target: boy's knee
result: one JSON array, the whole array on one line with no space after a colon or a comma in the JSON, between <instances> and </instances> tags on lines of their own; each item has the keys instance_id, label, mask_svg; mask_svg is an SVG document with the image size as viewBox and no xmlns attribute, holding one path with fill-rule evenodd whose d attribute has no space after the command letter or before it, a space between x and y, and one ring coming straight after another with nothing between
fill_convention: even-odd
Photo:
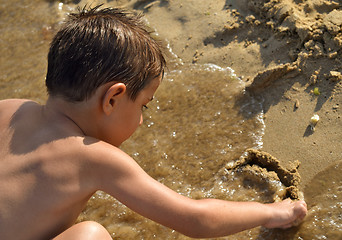
<instances>
[{"instance_id":1,"label":"boy's knee","mask_svg":"<svg viewBox=\"0 0 342 240\"><path fill-rule=\"evenodd\" d=\"M83 231L81 231L87 233L88 236L95 237L90 239L112 239L109 234L107 230L100 224L94 221L85 221L78 224L83 225L81 227Z\"/></svg>"},{"instance_id":2,"label":"boy's knee","mask_svg":"<svg viewBox=\"0 0 342 240\"><path fill-rule=\"evenodd\" d=\"M94 239L95 240L113 240L108 232L103 226L98 223L94 221L84 221L73 226L55 238L53 239L56 240L70 240L68 239L90 240Z\"/></svg>"}]
</instances>

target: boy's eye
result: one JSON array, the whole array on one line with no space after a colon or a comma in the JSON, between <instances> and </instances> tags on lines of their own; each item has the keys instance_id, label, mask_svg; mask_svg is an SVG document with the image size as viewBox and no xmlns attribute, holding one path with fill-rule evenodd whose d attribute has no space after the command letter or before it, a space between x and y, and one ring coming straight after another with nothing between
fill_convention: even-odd
<instances>
[{"instance_id":1,"label":"boy's eye","mask_svg":"<svg viewBox=\"0 0 342 240\"><path fill-rule=\"evenodd\" d=\"M145 105L143 105L143 110L147 109L149 108Z\"/></svg>"}]
</instances>

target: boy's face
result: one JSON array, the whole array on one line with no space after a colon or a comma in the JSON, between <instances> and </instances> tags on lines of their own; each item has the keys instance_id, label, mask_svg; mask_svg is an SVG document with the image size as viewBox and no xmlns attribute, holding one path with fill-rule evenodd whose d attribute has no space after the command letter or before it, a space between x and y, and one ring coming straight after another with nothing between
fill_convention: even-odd
<instances>
[{"instance_id":1,"label":"boy's face","mask_svg":"<svg viewBox=\"0 0 342 240\"><path fill-rule=\"evenodd\" d=\"M117 107L113 116L112 123L110 129L107 133L112 135L108 136L111 144L118 147L133 134L138 127L142 124L143 120L142 111L146 106L153 98L155 92L159 86L162 77L158 77L150 82L144 89L139 92L135 101L131 100L127 93L123 96Z\"/></svg>"}]
</instances>

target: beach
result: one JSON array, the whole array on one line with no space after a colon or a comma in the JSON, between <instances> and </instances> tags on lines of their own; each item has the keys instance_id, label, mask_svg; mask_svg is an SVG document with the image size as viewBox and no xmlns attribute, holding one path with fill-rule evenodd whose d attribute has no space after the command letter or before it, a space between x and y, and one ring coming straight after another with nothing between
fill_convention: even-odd
<instances>
[{"instance_id":1,"label":"beach","mask_svg":"<svg viewBox=\"0 0 342 240\"><path fill-rule=\"evenodd\" d=\"M176 191L193 198L214 197L230 200L253 200L268 202L285 197L284 188L276 183L260 187L254 175L248 182L238 176L232 177L227 165L246 156L246 150L252 148L273 157L282 167L297 175L299 180L293 183L308 204L308 215L303 224L288 230L270 230L259 228L223 239L339 239L342 234L342 178L341 174L342 150L342 121L341 116L342 92L342 6L339 1L325 0L306 1L302 0L233 0L229 1L177 0L148 1L144 0L108 0L104 1L90 1L93 5L104 2L104 6L121 7L143 14L148 26L164 44L168 67L163 85L158 91L144 126L122 147L152 176ZM85 0L77 1L13 1L12 5L0 0L2 15L1 59L0 98L31 98L42 103L47 99L44 84L47 52L52 36L67 13L90 2ZM105 225L115 239L189 239L168 229L144 219L100 191L93 196L88 206L80 217L79 221L90 219L98 221ZM320 116L318 121L311 120L314 115ZM284 183L281 179L271 178L276 181ZM274 172L266 168L266 172Z\"/></svg>"},{"instance_id":2,"label":"beach","mask_svg":"<svg viewBox=\"0 0 342 240\"><path fill-rule=\"evenodd\" d=\"M233 68L240 78L251 85L251 92L263 96L266 127L263 149L282 161L297 160L301 161L300 173L302 177L302 186L306 185L323 169L340 160L342 155L341 116L341 75L336 79L331 71L341 72L341 60L339 52L342 46L341 26L342 20L341 5L336 1L243 1L151 1L138 1L130 6L138 5L143 11L151 25L156 28L161 37L168 40L173 51L183 62L202 63L212 63ZM314 132L307 131L310 119L316 113L320 116L320 120ZM254 88L254 79L265 71L269 71L259 78ZM312 91L317 87L321 93L317 97ZM282 68L286 64L293 66L292 70ZM298 99L298 110L295 105Z\"/></svg>"}]
</instances>

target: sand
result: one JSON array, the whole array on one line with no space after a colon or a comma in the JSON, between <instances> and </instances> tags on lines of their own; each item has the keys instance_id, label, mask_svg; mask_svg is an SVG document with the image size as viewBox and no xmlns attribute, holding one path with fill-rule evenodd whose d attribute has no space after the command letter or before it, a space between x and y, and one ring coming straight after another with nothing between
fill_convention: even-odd
<instances>
[{"instance_id":1,"label":"sand","mask_svg":"<svg viewBox=\"0 0 342 240\"><path fill-rule=\"evenodd\" d=\"M16 47L2 48L3 56L9 55L11 59L4 59L1 64L6 70L10 70L11 74L1 76L1 97L25 97L43 101L45 96L42 83L45 73L45 62L48 43L58 26L54 17L49 18L50 15L60 14L60 21L75 3L81 6L105 2L105 6L118 6L143 13L149 26L158 33L160 39L165 40L169 50L168 61L171 70L181 64L191 65L212 63L224 68L229 67L233 69L238 77L242 79L246 86L246 92L262 100L264 117L266 127L260 151L251 150L247 157L226 167L227 171L240 171L249 178L248 184L264 182L268 184L269 180L280 180L286 187L266 186L270 191L267 201L276 200L273 196L300 198L304 197L308 204L310 211L299 233L302 239L311 239L325 233L328 239L338 239L341 233L341 211L342 181L340 171L342 164L342 122L341 118L342 62L341 52L342 44L342 6L340 1L334 0L225 0L210 1L206 0L91 0L67 0L61 1L47 0L51 7L50 11L36 11L31 14L28 23L37 25L41 29L41 21L45 24L41 31L42 38L32 30L23 35L23 22L20 22L9 30L19 39ZM259 233L262 239L279 239L294 239L296 229L288 232ZM27 50L27 54L37 57L36 61L28 60L20 63L21 72L16 74L16 61L21 58L22 50ZM310 125L310 119L316 113L320 118L314 129ZM13 86L13 91L8 90L9 81ZM24 44L28 38L34 45ZM140 217L136 217L138 223L143 221ZM15 5L7 13L14 12ZM31 91L37 85L40 90ZM39 15L47 15L41 20ZM113 221L109 217L105 221ZM26 89L26 85L32 86Z\"/></svg>"},{"instance_id":2,"label":"sand","mask_svg":"<svg viewBox=\"0 0 342 240\"><path fill-rule=\"evenodd\" d=\"M301 178L300 188L304 188L322 171L342 159L342 126L341 113L342 59L341 55L342 41L342 4L336 0L228 0L207 1L203 0L105 0L63 0L56 5L62 21L64 13L73 10L71 6L102 3L106 6L116 6L143 13L149 25L169 47L173 54L168 54L169 66L171 70L174 64L203 64L212 63L222 67L231 67L245 83L248 92L262 99L266 127L263 139L263 150L278 159L284 167L297 160L301 162L299 171ZM37 52L44 57L49 42L58 25L47 22L41 31L44 38L44 52L41 48L41 40ZM313 132L310 126L310 119L316 113L320 118ZM40 81L45 72L45 67L41 67L38 77L33 78ZM16 65L5 59L4 66L8 69ZM28 71L32 71L37 75L38 69L28 65ZM29 91L19 97L36 97ZM3 49L5 54L14 54L7 49ZM26 77L17 77L22 81ZM58 1L50 0L51 4ZM33 19L39 19L35 14ZM20 58L20 48L17 54ZM41 62L46 58L40 57ZM21 88L26 89L16 82Z\"/></svg>"},{"instance_id":3,"label":"sand","mask_svg":"<svg viewBox=\"0 0 342 240\"><path fill-rule=\"evenodd\" d=\"M240 158L239 160L235 161L228 162L225 169L228 174L231 174L231 171L235 171L242 172L245 178L249 178L249 181L258 183L259 181L269 183L270 187L276 188L271 183L275 181L280 181L285 188L283 192L282 189L274 190L274 196L273 201L277 201L289 198L296 200L300 199L304 199L303 193L299 190L300 176L298 172L299 165L300 165L299 161L293 162L291 167L285 169L278 160L266 152L254 149L248 149L246 156Z\"/></svg>"},{"instance_id":4,"label":"sand","mask_svg":"<svg viewBox=\"0 0 342 240\"><path fill-rule=\"evenodd\" d=\"M213 1L201 0L161 0L157 1L137 0L107 0L105 5L122 7L143 13L148 24L166 44L172 53L168 54L169 69L173 69L180 65L203 64L212 63L224 68L231 67L246 86L246 92L261 100L263 104L264 121L266 126L262 148L258 151L252 150L238 161L226 166L226 171L234 171L241 174L246 185L261 187L259 190L264 193L262 201L276 201L288 197L307 200L309 211L307 219L299 228L286 231L273 231L261 230L251 235L258 235L257 239L297 239L315 239L323 235L328 239L337 239L341 233L340 220L341 178L339 174L342 157L342 122L341 118L342 88L342 59L341 55L342 41L342 4L336 0L220 0ZM309 121L316 113L320 119L313 128ZM63 1L83 5L89 1ZM283 186L275 184L279 179ZM91 1L95 4L104 1Z\"/></svg>"},{"instance_id":5,"label":"sand","mask_svg":"<svg viewBox=\"0 0 342 240\"><path fill-rule=\"evenodd\" d=\"M302 188L309 184L320 171L341 160L342 154L341 85L342 87L341 74L342 68L341 61L342 35L341 31L342 19L342 6L338 1L318 0L311 1L299 0L268 1L256 0L209 1L199 0L172 0L150 1L116 1L118 5L143 12L151 27L155 29L162 39L167 39L169 45L179 62L196 64L213 63L223 67L231 67L240 78L245 81L249 92L264 99L264 109L266 128L265 132L263 150L278 159L285 167L297 160L301 162L300 170ZM320 119L313 132L309 122L314 114L318 114Z\"/></svg>"},{"instance_id":6,"label":"sand","mask_svg":"<svg viewBox=\"0 0 342 240\"><path fill-rule=\"evenodd\" d=\"M231 67L246 84L246 91L262 99L266 129L263 138L263 150L278 159L284 167L288 167L290 163L297 160L301 162L299 170L301 177L300 187L304 189L321 171L342 159L342 123L341 116L342 58L340 54L342 46L342 4L336 0L229 0L208 1L204 0L109 0L105 1L92 1L92 4L102 3L106 6L116 6L143 13L148 24L165 43L172 54L168 54L169 66L172 70L174 64L201 64L212 63L222 67ZM66 4L77 4L82 6L90 2L86 0L64 0ZM309 121L315 113L320 119L313 131Z\"/></svg>"}]
</instances>

